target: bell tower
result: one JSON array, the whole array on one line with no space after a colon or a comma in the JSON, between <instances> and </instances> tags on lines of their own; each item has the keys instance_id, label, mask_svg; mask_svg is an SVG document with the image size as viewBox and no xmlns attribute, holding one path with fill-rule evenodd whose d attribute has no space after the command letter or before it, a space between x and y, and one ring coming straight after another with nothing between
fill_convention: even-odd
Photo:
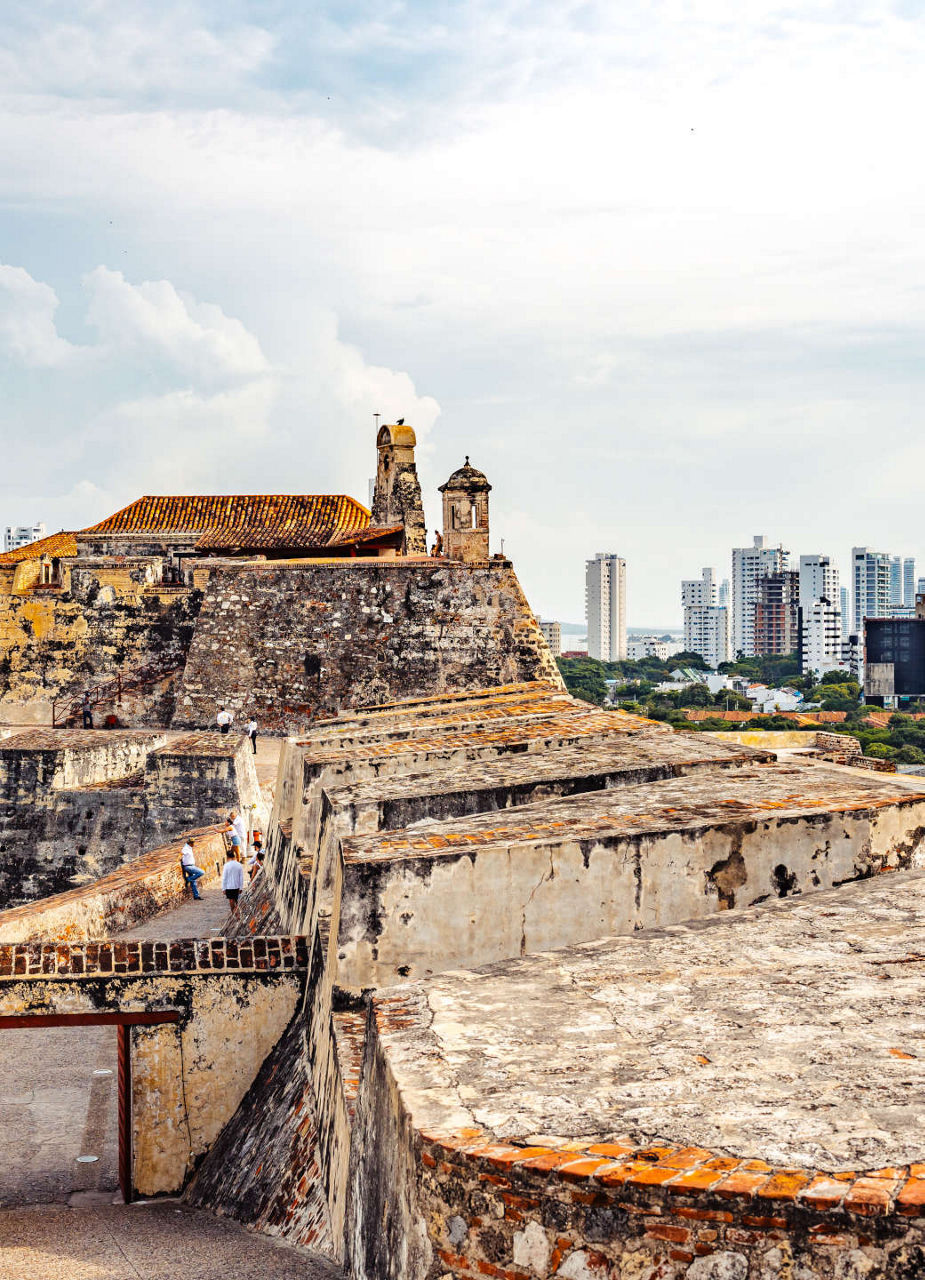
<instances>
[{"instance_id":1,"label":"bell tower","mask_svg":"<svg viewBox=\"0 0 925 1280\"><path fill-rule=\"evenodd\" d=\"M464 465L453 473L440 489L443 496L444 540L443 551L446 558L468 562L477 562L489 559L489 493L492 487L483 473L471 466L467 455Z\"/></svg>"},{"instance_id":2,"label":"bell tower","mask_svg":"<svg viewBox=\"0 0 925 1280\"><path fill-rule=\"evenodd\" d=\"M397 423L384 425L379 429L377 437L378 463L372 509L372 523L380 526L400 524L404 526L403 555L426 555L426 532L420 484L417 474L414 453L416 441L415 431L402 420Z\"/></svg>"}]
</instances>

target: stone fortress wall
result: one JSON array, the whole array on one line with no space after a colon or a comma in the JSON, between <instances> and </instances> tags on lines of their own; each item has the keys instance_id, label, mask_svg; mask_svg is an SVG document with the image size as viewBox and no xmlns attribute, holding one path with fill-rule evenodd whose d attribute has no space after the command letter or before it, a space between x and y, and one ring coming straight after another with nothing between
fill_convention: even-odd
<instances>
[{"instance_id":1,"label":"stone fortress wall","mask_svg":"<svg viewBox=\"0 0 925 1280\"><path fill-rule=\"evenodd\" d=\"M67 575L66 584L60 591L10 591L12 574L0 568L0 721L51 725L53 705L59 721L70 704L86 690L124 680L120 701L116 688L98 710L98 725L106 714L115 714L120 723L155 727L168 725L173 708L172 689L182 671L200 601L199 591L172 591L145 580L134 581L130 567L114 565ZM133 677L144 676L140 688L132 688Z\"/></svg>"},{"instance_id":2,"label":"stone fortress wall","mask_svg":"<svg viewBox=\"0 0 925 1280\"><path fill-rule=\"evenodd\" d=\"M187 837L194 838L197 864L205 872L199 883L203 889L220 880L226 847L222 826L187 830L180 838L136 858L106 875L81 886L0 912L0 943L58 943L72 941L101 941L183 904L189 897L189 890L180 869L180 852Z\"/></svg>"},{"instance_id":3,"label":"stone fortress wall","mask_svg":"<svg viewBox=\"0 0 925 1280\"><path fill-rule=\"evenodd\" d=\"M510 562L494 558L474 567L450 561L391 559L267 562L202 561L191 572L195 585L176 590L132 581L122 566L73 570L70 581L80 580L80 594L0 595L0 720L50 725L53 699L59 720L86 689L107 691L94 712L98 728L110 714L121 724L146 727L210 728L222 703L242 718L254 714L265 732L288 732L345 706L531 678L560 679Z\"/></svg>"},{"instance_id":4,"label":"stone fortress wall","mask_svg":"<svg viewBox=\"0 0 925 1280\"><path fill-rule=\"evenodd\" d=\"M49 701L117 672L130 687L114 711L150 732L0 740L7 837L26 848L27 894L67 887L58 897L5 913L0 930L0 1014L133 1011L134 1188L171 1192L328 1256L353 1280L905 1280L925 1275L924 1034L920 1017L925 799L917 781L858 769L843 742L818 744L823 758L779 762L770 751L591 707L568 697L509 561L488 555L488 480L466 462L444 487L446 543L461 559L417 556L424 528L409 428L380 431L376 519L344 498L146 498L110 518L39 580L17 564L0 607L0 712L40 719ZM263 868L218 938L110 942L108 931L176 899L176 837L252 785L239 740L204 733L219 705L292 735L283 748ZM94 866L65 864L82 823L99 842ZM152 850L94 882L111 856L129 857L126 833ZM321 533L284 515L293 501L326 514ZM239 512L236 524L198 525L204 507ZM179 742L156 732L171 724L190 732Z\"/></svg>"},{"instance_id":5,"label":"stone fortress wall","mask_svg":"<svg viewBox=\"0 0 925 1280\"><path fill-rule=\"evenodd\" d=\"M219 701L240 716L253 712L267 732L289 731L353 705L533 678L560 681L557 670L509 561L492 560L476 567L435 559L230 564L196 571L204 595L171 724L181 727L212 724Z\"/></svg>"},{"instance_id":6,"label":"stone fortress wall","mask_svg":"<svg viewBox=\"0 0 925 1280\"><path fill-rule=\"evenodd\" d=\"M312 936L313 970L301 1028L281 1040L240 1112L196 1171L188 1196L345 1260L351 1280L500 1277L504 1280L776 1278L791 1274L847 1278L846 1258L865 1248L884 1277L925 1261L921 1182L914 1135L904 1135L905 1100L890 1121L882 1107L902 1086L917 1052L902 1025L914 982L867 1049L887 1056L889 1081L869 1103L869 1140L845 1138L863 1100L823 1105L864 1021L865 978L850 979L837 1021L798 1027L802 995L815 980L833 1000L846 960L834 958L846 937L849 956L871 944L874 963L902 962L895 941L875 942L878 924L922 883L925 798L910 782L817 762L777 765L767 752L666 731L639 718L595 710L539 682L346 714L290 743L281 769L265 874L249 891L234 936L300 929ZM882 906L845 896L873 875L890 900ZM800 970L804 933L818 930L819 969ZM797 1028L786 1058L757 1067L791 1023ZM267 1156L255 1181L244 1172L257 1146ZM537 865L520 883L510 860L532 857ZM442 864L456 868L449 898L439 884ZM296 1150L306 1177L294 1180L286 1153ZM801 904L793 929L778 913ZM361 920L365 959L351 945ZM608 900L625 914L599 920Z\"/></svg>"},{"instance_id":7,"label":"stone fortress wall","mask_svg":"<svg viewBox=\"0 0 925 1280\"><path fill-rule=\"evenodd\" d=\"M121 730L109 731L30 729L0 739L0 908L27 903L92 882L186 831L223 819L231 808L262 813L251 744L241 734L192 733L180 736Z\"/></svg>"}]
</instances>

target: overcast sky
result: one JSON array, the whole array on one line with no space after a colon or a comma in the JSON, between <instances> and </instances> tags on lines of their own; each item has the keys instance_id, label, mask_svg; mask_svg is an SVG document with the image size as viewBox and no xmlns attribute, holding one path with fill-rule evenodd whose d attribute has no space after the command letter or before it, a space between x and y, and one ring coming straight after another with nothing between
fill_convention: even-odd
<instances>
[{"instance_id":1,"label":"overcast sky","mask_svg":"<svg viewBox=\"0 0 925 1280\"><path fill-rule=\"evenodd\" d=\"M925 3L592 2L510 0L211 3L8 3L0 39L0 521L80 528L145 492L348 491L364 502L374 465L373 412L404 417L416 427L429 528L440 522L437 486L467 454L491 479L493 551L503 538L535 608L546 616L582 620L584 559L603 549L627 557L630 625L679 620L679 579L711 563L728 575L729 548L763 532L796 552L830 551L846 571L853 541L921 557L925 274L922 142Z\"/></svg>"}]
</instances>

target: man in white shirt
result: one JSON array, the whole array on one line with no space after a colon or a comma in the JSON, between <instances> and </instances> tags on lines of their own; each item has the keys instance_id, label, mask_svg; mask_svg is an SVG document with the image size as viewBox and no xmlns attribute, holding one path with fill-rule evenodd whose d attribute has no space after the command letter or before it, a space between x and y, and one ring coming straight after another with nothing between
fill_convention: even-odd
<instances>
[{"instance_id":1,"label":"man in white shirt","mask_svg":"<svg viewBox=\"0 0 925 1280\"><path fill-rule=\"evenodd\" d=\"M217 714L216 721L221 734L227 734L233 721L233 716L223 705Z\"/></svg>"},{"instance_id":2,"label":"man in white shirt","mask_svg":"<svg viewBox=\"0 0 925 1280\"><path fill-rule=\"evenodd\" d=\"M229 902L231 913L236 913L238 909L238 901L240 894L244 887L244 869L242 865L236 858L233 850L228 850L222 876L222 889Z\"/></svg>"},{"instance_id":3,"label":"man in white shirt","mask_svg":"<svg viewBox=\"0 0 925 1280\"><path fill-rule=\"evenodd\" d=\"M251 741L253 753L256 755L256 743L258 728L256 721L252 715L247 724L246 729L247 734Z\"/></svg>"},{"instance_id":4,"label":"man in white shirt","mask_svg":"<svg viewBox=\"0 0 925 1280\"><path fill-rule=\"evenodd\" d=\"M197 882L206 873L196 865L192 839L187 839L181 850L181 870L187 883L191 888L193 900L202 900L199 892Z\"/></svg>"}]
</instances>

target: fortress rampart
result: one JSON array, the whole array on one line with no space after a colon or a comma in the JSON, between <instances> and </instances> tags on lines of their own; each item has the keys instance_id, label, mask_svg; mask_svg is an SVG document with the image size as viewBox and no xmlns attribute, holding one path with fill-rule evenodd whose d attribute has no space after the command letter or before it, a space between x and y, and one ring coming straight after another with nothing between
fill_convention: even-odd
<instances>
[{"instance_id":1,"label":"fortress rampart","mask_svg":"<svg viewBox=\"0 0 925 1280\"><path fill-rule=\"evenodd\" d=\"M245 811L259 802L258 787L251 746L241 734L194 733L170 736L150 732L29 729L0 740L0 906L16 906L96 880L185 831L222 819L232 806Z\"/></svg>"}]
</instances>

